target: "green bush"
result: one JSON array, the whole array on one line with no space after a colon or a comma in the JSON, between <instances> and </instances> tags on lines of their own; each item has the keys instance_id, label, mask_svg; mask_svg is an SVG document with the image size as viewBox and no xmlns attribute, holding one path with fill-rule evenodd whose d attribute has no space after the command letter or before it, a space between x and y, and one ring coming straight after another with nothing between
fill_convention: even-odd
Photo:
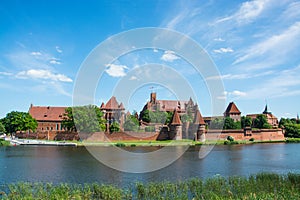
<instances>
[{"instance_id":1,"label":"green bush","mask_svg":"<svg viewBox=\"0 0 300 200\"><path fill-rule=\"evenodd\" d=\"M227 139L227 140L231 142L235 140L234 139L232 136L228 136Z\"/></svg>"},{"instance_id":2,"label":"green bush","mask_svg":"<svg viewBox=\"0 0 300 200\"><path fill-rule=\"evenodd\" d=\"M155 132L155 127L153 126L149 126L145 127L145 132Z\"/></svg>"},{"instance_id":3,"label":"green bush","mask_svg":"<svg viewBox=\"0 0 300 200\"><path fill-rule=\"evenodd\" d=\"M115 146L120 147L124 147L127 146L123 143L116 143Z\"/></svg>"},{"instance_id":4,"label":"green bush","mask_svg":"<svg viewBox=\"0 0 300 200\"><path fill-rule=\"evenodd\" d=\"M250 138L249 141L253 142L255 139L254 138Z\"/></svg>"}]
</instances>

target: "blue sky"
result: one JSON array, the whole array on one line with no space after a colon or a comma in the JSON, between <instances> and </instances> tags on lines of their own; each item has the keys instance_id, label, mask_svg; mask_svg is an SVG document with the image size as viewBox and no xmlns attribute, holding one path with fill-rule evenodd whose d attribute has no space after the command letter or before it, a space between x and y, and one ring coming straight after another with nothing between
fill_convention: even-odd
<instances>
[{"instance_id":1,"label":"blue sky","mask_svg":"<svg viewBox=\"0 0 300 200\"><path fill-rule=\"evenodd\" d=\"M300 92L300 1L287 0L231 1L220 0L200 1L170 1L166 0L158 1L59 1L25 1L3 0L0 5L0 86L1 95L0 117L13 110L27 111L31 103L35 105L66 106L72 105L72 95L77 73L83 61L98 44L110 37L121 32L136 28L151 27L167 28L187 35L200 44L210 56L220 72L220 77L207 77L211 80L222 78L225 90L218 98L223 99L228 103L234 101L240 109L243 115L263 112L266 99L270 109L277 117L295 117L300 110L299 102ZM110 98L114 86L133 69L148 63L160 63L172 67L188 80L193 87L201 110L204 117L210 115L210 98L203 79L196 73L194 69L174 52L152 49L132 53L121 56L114 62L106 66L106 71L101 78L95 94L95 103L99 105ZM131 93L132 97L126 104L129 110L140 110L145 102L149 99L150 87L154 86L159 99L174 99L175 95L162 85L150 84L142 86L136 91ZM132 81L139 78L135 76L131 76Z\"/></svg>"}]
</instances>

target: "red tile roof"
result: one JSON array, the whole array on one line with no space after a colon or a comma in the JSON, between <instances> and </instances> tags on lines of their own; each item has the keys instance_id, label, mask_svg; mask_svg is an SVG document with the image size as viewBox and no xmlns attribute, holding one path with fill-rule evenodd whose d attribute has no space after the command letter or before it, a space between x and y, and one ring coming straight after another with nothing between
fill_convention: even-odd
<instances>
[{"instance_id":1,"label":"red tile roof","mask_svg":"<svg viewBox=\"0 0 300 200\"><path fill-rule=\"evenodd\" d=\"M112 96L107 103L103 106L102 107L102 104L100 108L106 110L106 109L111 110L120 110L118 109L124 110L124 107L122 103L119 105L117 101L115 96Z\"/></svg>"},{"instance_id":2,"label":"red tile roof","mask_svg":"<svg viewBox=\"0 0 300 200\"><path fill-rule=\"evenodd\" d=\"M205 122L199 110L197 110L195 114L194 124L205 125Z\"/></svg>"},{"instance_id":3,"label":"red tile roof","mask_svg":"<svg viewBox=\"0 0 300 200\"><path fill-rule=\"evenodd\" d=\"M64 116L65 110L68 107L60 107L42 106L31 106L29 109L29 114L38 121L62 121Z\"/></svg>"},{"instance_id":4,"label":"red tile roof","mask_svg":"<svg viewBox=\"0 0 300 200\"><path fill-rule=\"evenodd\" d=\"M175 109L172 119L171 125L181 125L182 123L179 116L178 111Z\"/></svg>"},{"instance_id":5,"label":"red tile roof","mask_svg":"<svg viewBox=\"0 0 300 200\"><path fill-rule=\"evenodd\" d=\"M241 114L241 113L237 107L234 103L235 102L230 102L225 112L225 113L232 114Z\"/></svg>"}]
</instances>

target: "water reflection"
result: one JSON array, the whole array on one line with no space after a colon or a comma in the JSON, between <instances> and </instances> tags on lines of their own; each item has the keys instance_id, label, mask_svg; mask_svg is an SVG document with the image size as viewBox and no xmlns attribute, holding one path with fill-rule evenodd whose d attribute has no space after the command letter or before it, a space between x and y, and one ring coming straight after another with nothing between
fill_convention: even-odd
<instances>
[{"instance_id":1,"label":"water reflection","mask_svg":"<svg viewBox=\"0 0 300 200\"><path fill-rule=\"evenodd\" d=\"M0 147L0 184L21 181L62 183L60 182L81 183L94 182L115 184L121 186L127 186L137 181L147 182L152 181L171 180L169 181L182 180L193 177L210 177L216 175L228 176L237 175L248 175L264 171L282 173L295 172L300 173L300 156L298 152L300 144L257 144L253 145L241 145L215 146L213 150L208 156L203 159L199 159L199 153L200 147L191 147L177 160L171 165L162 169L153 172L136 174L134 173L126 173L115 170L108 167L99 162L83 147L36 147L32 146ZM150 162L143 159L128 162L120 157L118 159L120 164L132 167L136 165L143 167ZM142 153L152 151L160 147L133 147L130 151ZM180 147L167 149L171 151L181 151ZM104 149L109 153L111 147L96 147ZM116 159L112 154L110 159Z\"/></svg>"}]
</instances>

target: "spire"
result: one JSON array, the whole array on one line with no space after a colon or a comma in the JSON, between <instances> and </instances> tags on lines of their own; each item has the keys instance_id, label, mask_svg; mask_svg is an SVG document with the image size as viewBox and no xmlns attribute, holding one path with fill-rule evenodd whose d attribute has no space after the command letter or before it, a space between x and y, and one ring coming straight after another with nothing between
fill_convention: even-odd
<instances>
[{"instance_id":1,"label":"spire","mask_svg":"<svg viewBox=\"0 0 300 200\"><path fill-rule=\"evenodd\" d=\"M299 114L297 112L297 124L299 121Z\"/></svg>"},{"instance_id":2,"label":"spire","mask_svg":"<svg viewBox=\"0 0 300 200\"><path fill-rule=\"evenodd\" d=\"M194 120L194 124L201 125L205 125L205 122L198 108L196 111Z\"/></svg>"},{"instance_id":3,"label":"spire","mask_svg":"<svg viewBox=\"0 0 300 200\"><path fill-rule=\"evenodd\" d=\"M182 123L179 116L177 109L175 109L174 113L172 118L171 125L181 125Z\"/></svg>"}]
</instances>

